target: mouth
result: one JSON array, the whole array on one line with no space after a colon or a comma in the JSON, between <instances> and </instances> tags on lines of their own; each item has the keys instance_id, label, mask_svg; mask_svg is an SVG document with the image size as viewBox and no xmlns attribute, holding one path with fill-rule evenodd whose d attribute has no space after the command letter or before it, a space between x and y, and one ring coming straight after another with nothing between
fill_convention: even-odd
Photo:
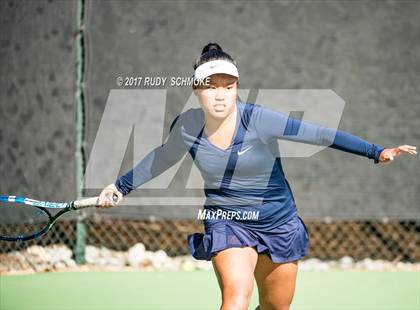
<instances>
[{"instance_id":1,"label":"mouth","mask_svg":"<svg viewBox=\"0 0 420 310\"><path fill-rule=\"evenodd\" d=\"M217 112L221 112L225 110L226 106L225 104L217 104L213 105L214 110Z\"/></svg>"}]
</instances>

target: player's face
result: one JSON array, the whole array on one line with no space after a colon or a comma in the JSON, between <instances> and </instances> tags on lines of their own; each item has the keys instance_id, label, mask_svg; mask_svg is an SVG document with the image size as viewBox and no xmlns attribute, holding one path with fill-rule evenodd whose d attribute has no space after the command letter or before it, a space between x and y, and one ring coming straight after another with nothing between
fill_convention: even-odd
<instances>
[{"instance_id":1,"label":"player's face","mask_svg":"<svg viewBox=\"0 0 420 310\"><path fill-rule=\"evenodd\" d=\"M216 119L224 119L234 111L237 97L237 79L231 75L223 74L215 74L210 77L210 82L208 86L201 86L194 90L199 99L200 104L205 113L205 115Z\"/></svg>"}]
</instances>

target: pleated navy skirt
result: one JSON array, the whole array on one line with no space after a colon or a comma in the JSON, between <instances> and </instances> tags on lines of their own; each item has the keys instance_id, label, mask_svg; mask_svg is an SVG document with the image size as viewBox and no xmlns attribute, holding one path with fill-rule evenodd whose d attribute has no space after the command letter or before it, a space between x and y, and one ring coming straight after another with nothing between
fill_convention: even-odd
<instances>
[{"instance_id":1,"label":"pleated navy skirt","mask_svg":"<svg viewBox=\"0 0 420 310\"><path fill-rule=\"evenodd\" d=\"M274 263L288 262L297 260L307 255L309 242L309 234L303 221L296 213L291 219L275 228L270 230L262 231L248 228L241 222L230 220L222 220L206 227L206 233L196 233L188 235L188 246L190 254L195 258L199 260L209 260L219 252L225 249L235 247L254 247L258 253L267 253Z\"/></svg>"}]
</instances>

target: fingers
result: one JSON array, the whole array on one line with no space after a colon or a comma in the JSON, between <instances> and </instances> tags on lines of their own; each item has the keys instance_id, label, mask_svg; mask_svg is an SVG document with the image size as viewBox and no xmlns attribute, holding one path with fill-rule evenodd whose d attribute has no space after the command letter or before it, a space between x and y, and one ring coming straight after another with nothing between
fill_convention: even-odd
<instances>
[{"instance_id":1,"label":"fingers","mask_svg":"<svg viewBox=\"0 0 420 310\"><path fill-rule=\"evenodd\" d=\"M104 190L100 193L98 203L98 207L102 205L104 205L104 203L106 199L106 191Z\"/></svg>"},{"instance_id":2,"label":"fingers","mask_svg":"<svg viewBox=\"0 0 420 310\"><path fill-rule=\"evenodd\" d=\"M107 192L103 191L100 196L100 198L98 202L98 208L109 208L115 206L115 204L113 200L109 197L112 197L112 193L111 192Z\"/></svg>"},{"instance_id":3,"label":"fingers","mask_svg":"<svg viewBox=\"0 0 420 310\"><path fill-rule=\"evenodd\" d=\"M122 193L120 193L113 183L109 185L110 186L105 187L102 191L99 196L97 208L108 208L116 206L122 199L123 197ZM114 196L116 196L115 198L114 200Z\"/></svg>"},{"instance_id":4,"label":"fingers","mask_svg":"<svg viewBox=\"0 0 420 310\"><path fill-rule=\"evenodd\" d=\"M116 189L115 190L114 189L110 195L108 195L108 199L110 200L111 204L115 206L116 205L120 203L123 198L123 194Z\"/></svg>"},{"instance_id":5,"label":"fingers","mask_svg":"<svg viewBox=\"0 0 420 310\"><path fill-rule=\"evenodd\" d=\"M386 149L383 151L383 155L381 152L381 159L380 163L385 165L388 164L392 163L395 158L396 157L401 155L405 153L413 155L417 154L416 148L415 146L407 145L402 145L395 148Z\"/></svg>"},{"instance_id":6,"label":"fingers","mask_svg":"<svg viewBox=\"0 0 420 310\"><path fill-rule=\"evenodd\" d=\"M414 155L418 154L417 153L416 148L415 146L407 145L402 145L397 148L400 152L399 153L403 152L408 153Z\"/></svg>"},{"instance_id":7,"label":"fingers","mask_svg":"<svg viewBox=\"0 0 420 310\"><path fill-rule=\"evenodd\" d=\"M118 191L117 190L115 194L117 195L117 199L116 204L118 205L121 201L123 198L123 196L121 192Z\"/></svg>"},{"instance_id":8,"label":"fingers","mask_svg":"<svg viewBox=\"0 0 420 310\"><path fill-rule=\"evenodd\" d=\"M122 194L117 191L110 191L106 196L106 202L113 206L114 206L120 201L122 197L120 199L120 196L116 193Z\"/></svg>"},{"instance_id":9,"label":"fingers","mask_svg":"<svg viewBox=\"0 0 420 310\"><path fill-rule=\"evenodd\" d=\"M113 206L112 202L110 201L108 197L109 197L109 192L105 190L103 190L100 195L99 198L100 196L97 207L100 208L108 208Z\"/></svg>"},{"instance_id":10,"label":"fingers","mask_svg":"<svg viewBox=\"0 0 420 310\"><path fill-rule=\"evenodd\" d=\"M416 150L416 147L415 146L407 145L402 145L399 147L402 147L410 149Z\"/></svg>"}]
</instances>

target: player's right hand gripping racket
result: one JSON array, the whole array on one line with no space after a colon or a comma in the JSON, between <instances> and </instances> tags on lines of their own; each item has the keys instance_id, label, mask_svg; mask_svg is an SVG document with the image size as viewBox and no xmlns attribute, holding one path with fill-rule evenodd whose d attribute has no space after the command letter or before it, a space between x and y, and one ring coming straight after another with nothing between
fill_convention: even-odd
<instances>
[{"instance_id":1,"label":"player's right hand gripping racket","mask_svg":"<svg viewBox=\"0 0 420 310\"><path fill-rule=\"evenodd\" d=\"M37 238L47 233L52 227L59 217L69 212L85 208L97 206L99 197L88 198L69 202L59 203L55 202L39 201L24 197L18 196L8 196L0 195L0 240L7 241L25 241ZM111 199L114 203L118 201L118 196L114 194ZM54 209L59 212L53 214L47 209Z\"/></svg>"}]
</instances>

